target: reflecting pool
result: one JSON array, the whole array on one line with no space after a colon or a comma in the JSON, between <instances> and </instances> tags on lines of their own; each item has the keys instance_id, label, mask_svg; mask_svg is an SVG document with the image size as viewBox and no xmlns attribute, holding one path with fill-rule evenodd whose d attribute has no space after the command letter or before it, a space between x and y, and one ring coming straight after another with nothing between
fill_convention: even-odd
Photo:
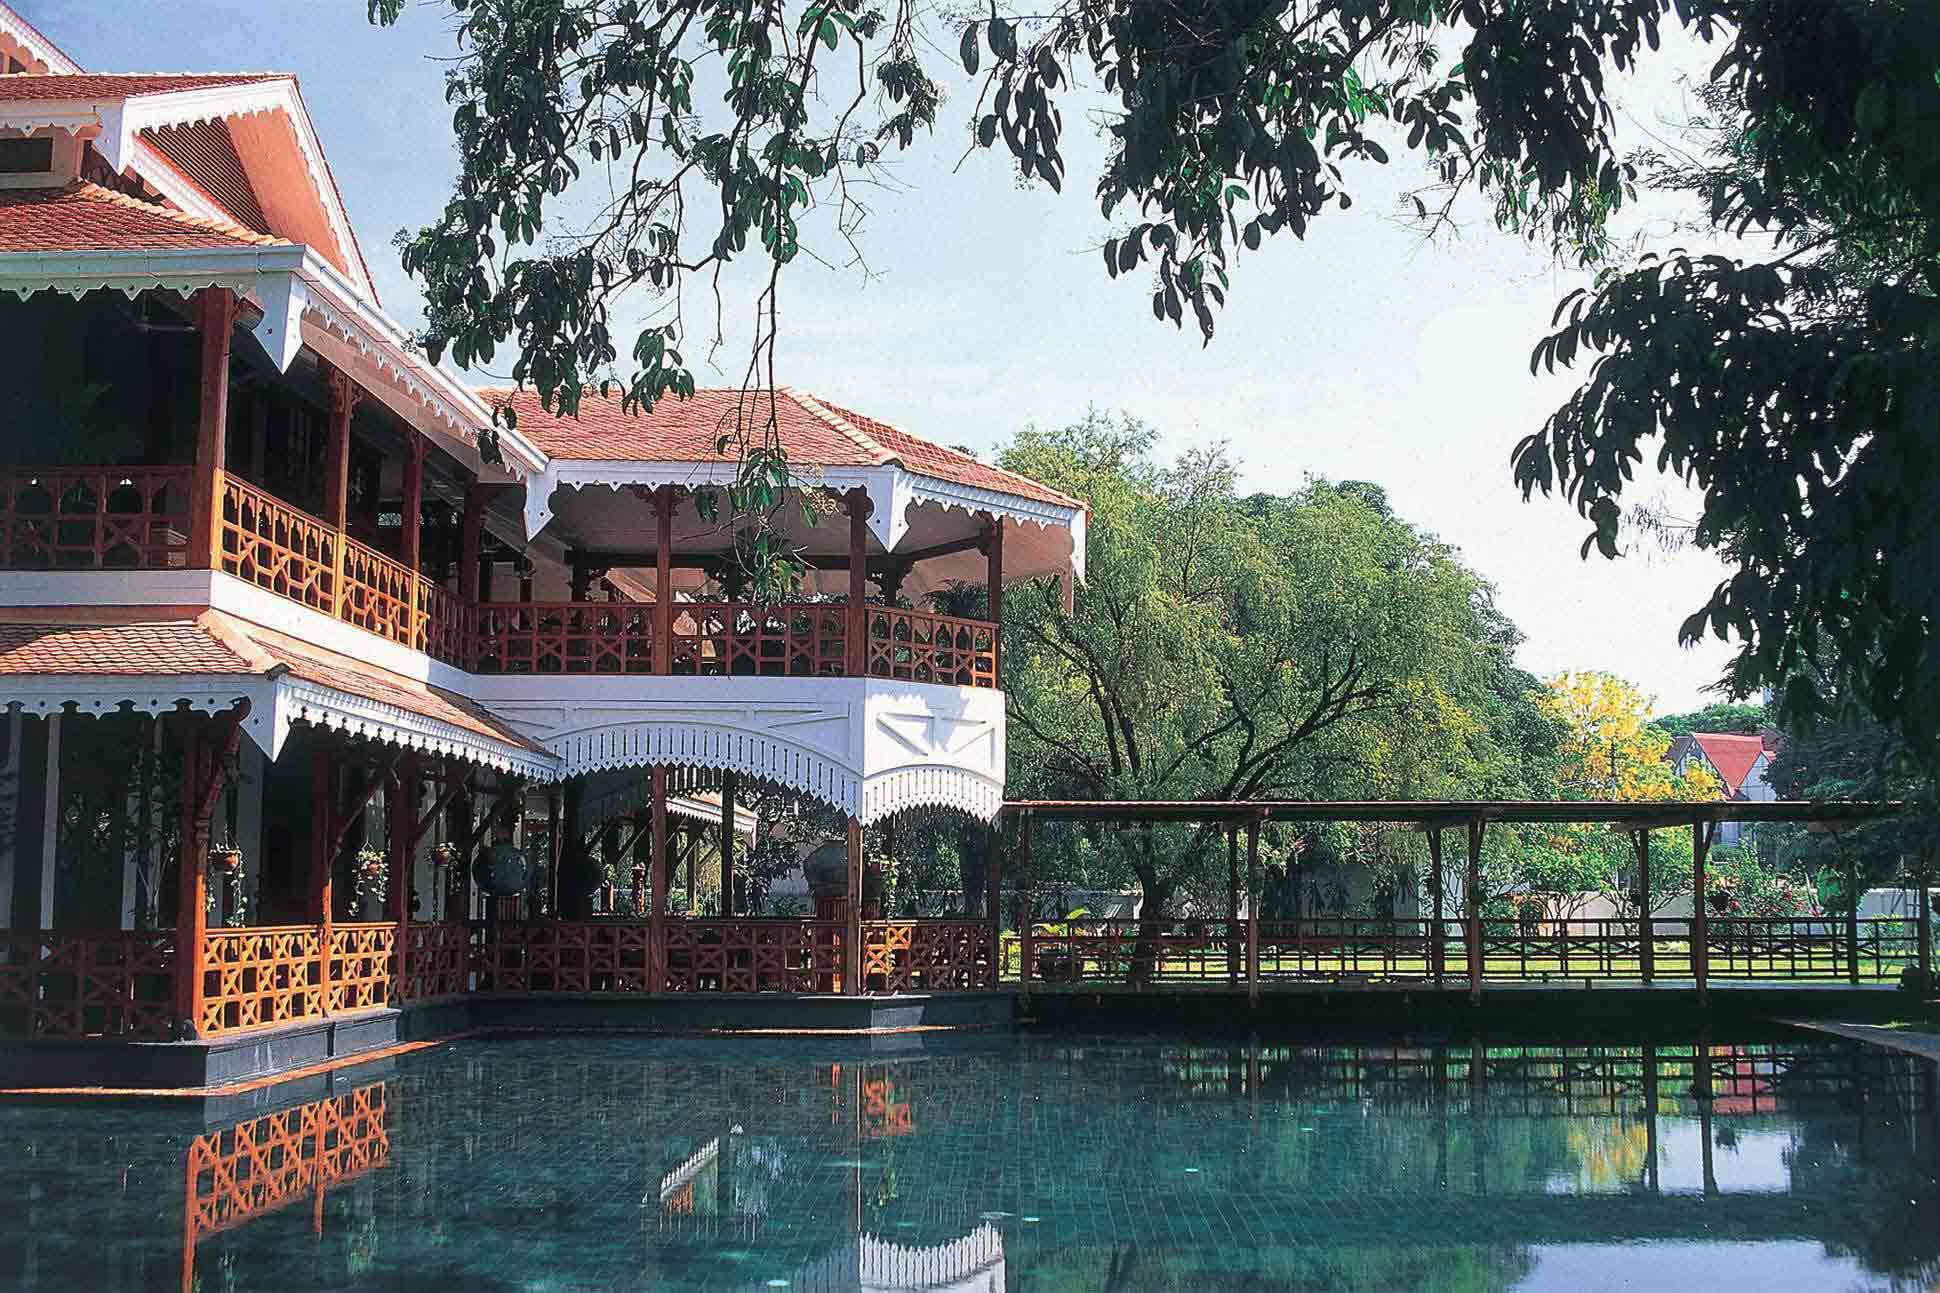
<instances>
[{"instance_id":1,"label":"reflecting pool","mask_svg":"<svg viewBox=\"0 0 1940 1293\"><path fill-rule=\"evenodd\" d=\"M1469 1290L1931 1288L1940 1278L1940 1112L1934 1064L1869 1048L1808 1041L1568 1047L1204 1044L1151 1039L930 1036L888 1050L810 1041L545 1038L470 1039L338 1074L335 1085L226 1119L153 1108L0 1105L0 1287L26 1290L587 1289L874 1290Z\"/></svg>"}]
</instances>

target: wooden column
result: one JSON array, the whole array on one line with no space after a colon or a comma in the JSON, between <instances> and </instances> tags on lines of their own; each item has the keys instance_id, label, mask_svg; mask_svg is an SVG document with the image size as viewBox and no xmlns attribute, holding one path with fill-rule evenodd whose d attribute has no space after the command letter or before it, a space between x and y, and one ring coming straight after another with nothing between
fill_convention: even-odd
<instances>
[{"instance_id":1,"label":"wooden column","mask_svg":"<svg viewBox=\"0 0 1940 1293\"><path fill-rule=\"evenodd\" d=\"M1442 850L1442 832L1440 826L1433 826L1427 832L1431 863L1432 920L1429 942L1432 978L1437 988L1442 987L1445 971L1446 937L1444 921L1445 915L1445 877Z\"/></svg>"},{"instance_id":2,"label":"wooden column","mask_svg":"<svg viewBox=\"0 0 1940 1293\"><path fill-rule=\"evenodd\" d=\"M664 485L655 490L656 530L656 580L652 653L654 673L663 676L671 673L671 656L674 596L671 575L672 521L674 506L673 487Z\"/></svg>"},{"instance_id":3,"label":"wooden column","mask_svg":"<svg viewBox=\"0 0 1940 1293\"><path fill-rule=\"evenodd\" d=\"M726 917L734 915L734 868L737 839L736 830L736 796L738 775L730 770L722 773L720 797L722 811L719 849L721 861L721 882L720 915Z\"/></svg>"},{"instance_id":4,"label":"wooden column","mask_svg":"<svg viewBox=\"0 0 1940 1293\"><path fill-rule=\"evenodd\" d=\"M1932 852L1923 853L1917 882L1918 886L1916 909L1918 919L1917 940L1918 967L1921 977L1921 995L1928 1000L1937 995L1933 976L1931 886L1932 882ZM1940 1121L1940 1110L1936 1110L1936 1119Z\"/></svg>"},{"instance_id":5,"label":"wooden column","mask_svg":"<svg viewBox=\"0 0 1940 1293\"><path fill-rule=\"evenodd\" d=\"M1647 1192L1652 1195L1660 1194L1660 1162L1658 1132L1659 1090L1659 1065L1655 1045L1643 1046L1642 1057L1646 1128L1646 1151L1645 1184Z\"/></svg>"},{"instance_id":6,"label":"wooden column","mask_svg":"<svg viewBox=\"0 0 1940 1293\"><path fill-rule=\"evenodd\" d=\"M686 839L683 853L685 858L686 904L687 915L691 917L698 914L697 870L701 851L702 837L699 831L690 827L682 832Z\"/></svg>"},{"instance_id":7,"label":"wooden column","mask_svg":"<svg viewBox=\"0 0 1940 1293\"><path fill-rule=\"evenodd\" d=\"M1227 948L1227 970L1229 984L1236 986L1239 980L1241 963L1241 940L1238 936L1241 918L1239 864L1238 860L1239 842L1239 828L1229 824L1227 829L1228 851L1228 924L1225 940Z\"/></svg>"},{"instance_id":8,"label":"wooden column","mask_svg":"<svg viewBox=\"0 0 1940 1293\"><path fill-rule=\"evenodd\" d=\"M1475 818L1468 822L1468 843L1465 900L1467 923L1466 936L1470 1002L1479 1004L1484 969L1483 928L1481 909L1481 855L1485 824L1481 818Z\"/></svg>"},{"instance_id":9,"label":"wooden column","mask_svg":"<svg viewBox=\"0 0 1940 1293\"><path fill-rule=\"evenodd\" d=\"M1034 882L1032 867L1032 819L1027 811L1018 817L1020 863L1017 889L1020 902L1019 915L1020 957L1020 993L1026 1000L1031 992L1034 955L1034 941L1033 937L1034 915L1031 887Z\"/></svg>"},{"instance_id":10,"label":"wooden column","mask_svg":"<svg viewBox=\"0 0 1940 1293\"><path fill-rule=\"evenodd\" d=\"M1256 817L1247 824L1247 905L1246 928L1246 973L1249 1002L1257 1006L1260 992L1258 961L1258 935L1260 892L1259 869L1259 843L1260 819Z\"/></svg>"},{"instance_id":11,"label":"wooden column","mask_svg":"<svg viewBox=\"0 0 1940 1293\"><path fill-rule=\"evenodd\" d=\"M1856 985L1860 982L1859 959L1859 914L1860 896L1858 884L1856 859L1848 848L1845 852L1844 879L1848 902L1848 910L1846 914L1847 950L1847 976L1849 984Z\"/></svg>"},{"instance_id":12,"label":"wooden column","mask_svg":"<svg viewBox=\"0 0 1940 1293\"><path fill-rule=\"evenodd\" d=\"M861 932L863 905L863 830L859 818L849 817L847 821L847 927L844 933L844 995L859 996L863 992Z\"/></svg>"},{"instance_id":13,"label":"wooden column","mask_svg":"<svg viewBox=\"0 0 1940 1293\"><path fill-rule=\"evenodd\" d=\"M321 744L314 749L311 768L312 782L311 808L312 816L310 915L312 923L318 925L321 954L318 965L319 996L327 1008L330 994L330 947L333 919L333 873L338 841L341 837L338 806L340 798L338 749Z\"/></svg>"},{"instance_id":14,"label":"wooden column","mask_svg":"<svg viewBox=\"0 0 1940 1293\"><path fill-rule=\"evenodd\" d=\"M240 721L246 714L246 706L207 722L189 714L183 720L183 771L181 787L181 817L174 1007L177 1038L192 1039L200 1035L205 993L203 969L207 931L207 872L211 825L215 802L224 786L228 761L235 756L241 734Z\"/></svg>"},{"instance_id":15,"label":"wooden column","mask_svg":"<svg viewBox=\"0 0 1940 1293\"><path fill-rule=\"evenodd\" d=\"M1639 951L1641 978L1644 983L1652 982L1654 975L1654 925L1652 909L1652 882L1649 845L1651 833L1646 829L1635 832L1633 837L1637 854L1640 904L1638 918Z\"/></svg>"},{"instance_id":16,"label":"wooden column","mask_svg":"<svg viewBox=\"0 0 1940 1293\"><path fill-rule=\"evenodd\" d=\"M1697 1000L1700 1007L1706 1004L1708 976L1708 910L1706 872L1708 850L1715 832L1715 823L1700 820L1693 822L1693 910L1690 925L1690 953Z\"/></svg>"},{"instance_id":17,"label":"wooden column","mask_svg":"<svg viewBox=\"0 0 1940 1293\"><path fill-rule=\"evenodd\" d=\"M332 546L332 569L330 590L333 606L341 610L344 597L344 542L348 525L348 477L352 417L358 398L358 388L345 372L325 365L331 400L326 442L323 519L334 529L338 537Z\"/></svg>"},{"instance_id":18,"label":"wooden column","mask_svg":"<svg viewBox=\"0 0 1940 1293\"><path fill-rule=\"evenodd\" d=\"M1002 968L1001 932L1002 928L1001 903L1002 871L1002 819L991 822L986 833L987 859L985 917L990 926L990 977L986 986L994 989L1001 980Z\"/></svg>"},{"instance_id":19,"label":"wooden column","mask_svg":"<svg viewBox=\"0 0 1940 1293\"><path fill-rule=\"evenodd\" d=\"M868 656L866 601L867 525L870 503L865 491L858 488L849 491L846 497L850 526L848 601L846 619L846 674L851 677L866 677Z\"/></svg>"},{"instance_id":20,"label":"wooden column","mask_svg":"<svg viewBox=\"0 0 1940 1293\"><path fill-rule=\"evenodd\" d=\"M404 1000L409 962L410 897L412 892L411 872L416 850L416 820L421 783L419 762L415 752L406 752L399 760L392 785L387 789L386 810L386 838L389 866L386 917L395 927L392 967L392 994L394 1000Z\"/></svg>"},{"instance_id":21,"label":"wooden column","mask_svg":"<svg viewBox=\"0 0 1940 1293\"><path fill-rule=\"evenodd\" d=\"M1001 518L992 517L987 524L984 539L987 562L987 615L992 624L992 657L997 686L1002 686L1003 564L1003 548L1004 534Z\"/></svg>"},{"instance_id":22,"label":"wooden column","mask_svg":"<svg viewBox=\"0 0 1940 1293\"><path fill-rule=\"evenodd\" d=\"M665 991L667 971L666 926L669 884L667 799L668 789L668 768L657 763L651 772L651 858L650 881L650 962L655 968L655 981L651 986L654 991Z\"/></svg>"},{"instance_id":23,"label":"wooden column","mask_svg":"<svg viewBox=\"0 0 1940 1293\"><path fill-rule=\"evenodd\" d=\"M561 813L559 829L561 837L561 866L567 857L578 858L584 846L584 800L585 778L577 777L566 781L561 788ZM589 895L576 890L571 892L561 890L560 907L562 919L583 919L587 914ZM571 899L571 909L567 910L564 905L567 898Z\"/></svg>"},{"instance_id":24,"label":"wooden column","mask_svg":"<svg viewBox=\"0 0 1940 1293\"><path fill-rule=\"evenodd\" d=\"M200 395L190 501L189 566L212 570L221 568L221 527L223 503L231 343L236 310L235 296L224 288L206 288L197 294L198 320L201 339Z\"/></svg>"},{"instance_id":25,"label":"wooden column","mask_svg":"<svg viewBox=\"0 0 1940 1293\"><path fill-rule=\"evenodd\" d=\"M559 783L553 783L547 788L548 844L547 914L555 920L560 918L560 873L564 858L562 834L562 789Z\"/></svg>"},{"instance_id":26,"label":"wooden column","mask_svg":"<svg viewBox=\"0 0 1940 1293\"><path fill-rule=\"evenodd\" d=\"M475 480L467 483L464 494L458 567L459 597L468 605L479 601L484 501L483 486Z\"/></svg>"},{"instance_id":27,"label":"wooden column","mask_svg":"<svg viewBox=\"0 0 1940 1293\"><path fill-rule=\"evenodd\" d=\"M424 470L427 442L419 435L412 431L407 438L403 469L400 557L402 563L415 573L419 570L421 559Z\"/></svg>"}]
</instances>

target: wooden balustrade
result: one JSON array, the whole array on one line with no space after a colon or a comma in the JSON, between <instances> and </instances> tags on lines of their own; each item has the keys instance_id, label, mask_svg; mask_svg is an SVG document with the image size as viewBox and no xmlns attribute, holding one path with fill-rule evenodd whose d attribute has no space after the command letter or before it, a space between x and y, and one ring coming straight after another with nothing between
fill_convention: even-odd
<instances>
[{"instance_id":1,"label":"wooden balustrade","mask_svg":"<svg viewBox=\"0 0 1940 1293\"><path fill-rule=\"evenodd\" d=\"M846 925L845 921L677 918L666 921L665 990L674 992L777 993L831 993L841 991Z\"/></svg>"},{"instance_id":2,"label":"wooden balustrade","mask_svg":"<svg viewBox=\"0 0 1940 1293\"><path fill-rule=\"evenodd\" d=\"M280 1110L194 1137L186 1154L186 1263L192 1266L195 1243L300 1199L315 1200L321 1191L387 1164L389 1157L386 1086L380 1082L348 1092Z\"/></svg>"},{"instance_id":3,"label":"wooden balustrade","mask_svg":"<svg viewBox=\"0 0 1940 1293\"><path fill-rule=\"evenodd\" d=\"M288 1023L324 1017L326 1005L322 983L323 953L321 926L303 925L212 930L207 934L202 959L205 989L201 1034L206 1037L263 1025Z\"/></svg>"},{"instance_id":4,"label":"wooden balustrade","mask_svg":"<svg viewBox=\"0 0 1940 1293\"><path fill-rule=\"evenodd\" d=\"M648 990L650 971L648 928L641 924L593 921L551 921L526 923L502 921L483 926L478 968L478 990L486 992L640 992Z\"/></svg>"},{"instance_id":5,"label":"wooden balustrade","mask_svg":"<svg viewBox=\"0 0 1940 1293\"><path fill-rule=\"evenodd\" d=\"M221 480L219 558L222 571L268 591L469 672L499 674L642 675L656 673L655 618L651 602L522 602L477 604L232 474ZM0 473L0 568L183 568L188 558L191 467L85 468L14 469ZM684 676L837 677L849 674L849 611L845 603L678 602L673 610L663 670ZM862 617L867 643L860 662L865 676L958 686L997 687L997 634L990 622L870 605Z\"/></svg>"},{"instance_id":6,"label":"wooden balustrade","mask_svg":"<svg viewBox=\"0 0 1940 1293\"><path fill-rule=\"evenodd\" d=\"M464 924L440 922L408 925L404 967L400 976L398 996L402 1000L420 1000L466 993L470 987L471 930Z\"/></svg>"},{"instance_id":7,"label":"wooden balustrade","mask_svg":"<svg viewBox=\"0 0 1940 1293\"><path fill-rule=\"evenodd\" d=\"M191 467L155 467L17 467L0 470L0 569L180 569L188 563Z\"/></svg>"},{"instance_id":8,"label":"wooden balustrade","mask_svg":"<svg viewBox=\"0 0 1940 1293\"><path fill-rule=\"evenodd\" d=\"M338 597L337 577L339 549L344 537L328 524L228 474L223 478L219 547L222 570L243 580L328 615L337 615Z\"/></svg>"},{"instance_id":9,"label":"wooden balustrade","mask_svg":"<svg viewBox=\"0 0 1940 1293\"><path fill-rule=\"evenodd\" d=\"M1207 982L1229 978L1228 945L1244 945L1246 922L1221 919L1162 919L1112 918L1039 926L1033 935L1022 971L1026 978L1047 983L1103 983L1136 985L1170 982Z\"/></svg>"},{"instance_id":10,"label":"wooden balustrade","mask_svg":"<svg viewBox=\"0 0 1940 1293\"><path fill-rule=\"evenodd\" d=\"M163 1040L173 1035L174 931L72 930L0 930L0 1037L61 1039L91 1037Z\"/></svg>"},{"instance_id":11,"label":"wooden balustrade","mask_svg":"<svg viewBox=\"0 0 1940 1293\"><path fill-rule=\"evenodd\" d=\"M988 989L996 986L997 972L992 926L985 920L923 919L916 920L866 921L861 925L864 991L890 993Z\"/></svg>"},{"instance_id":12,"label":"wooden balustrade","mask_svg":"<svg viewBox=\"0 0 1940 1293\"><path fill-rule=\"evenodd\" d=\"M673 609L671 643L671 671L674 675L793 677L841 676L845 672L846 606L830 603L780 603L766 606L738 603L679 602Z\"/></svg>"},{"instance_id":13,"label":"wooden balustrade","mask_svg":"<svg viewBox=\"0 0 1940 1293\"><path fill-rule=\"evenodd\" d=\"M480 673L529 674L649 674L653 672L653 618L651 604L617 602L599 603L487 603L476 607L476 629L471 648L471 670Z\"/></svg>"},{"instance_id":14,"label":"wooden balustrade","mask_svg":"<svg viewBox=\"0 0 1940 1293\"><path fill-rule=\"evenodd\" d=\"M332 924L330 931L327 1013L331 1015L385 1006L393 1001L397 925L393 922L347 922Z\"/></svg>"},{"instance_id":15,"label":"wooden balustrade","mask_svg":"<svg viewBox=\"0 0 1940 1293\"><path fill-rule=\"evenodd\" d=\"M866 670L868 676L946 685L992 687L998 686L996 627L989 622L871 605L866 612L867 651Z\"/></svg>"}]
</instances>

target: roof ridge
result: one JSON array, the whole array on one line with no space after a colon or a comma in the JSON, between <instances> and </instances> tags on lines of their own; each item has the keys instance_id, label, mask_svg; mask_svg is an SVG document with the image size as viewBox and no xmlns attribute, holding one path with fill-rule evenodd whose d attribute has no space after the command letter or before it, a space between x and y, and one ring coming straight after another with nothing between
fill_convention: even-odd
<instances>
[{"instance_id":1,"label":"roof ridge","mask_svg":"<svg viewBox=\"0 0 1940 1293\"><path fill-rule=\"evenodd\" d=\"M877 465L901 461L900 457L810 394L799 391L789 386L778 387L778 393L784 393L810 414L820 419L848 438L866 453L875 458Z\"/></svg>"},{"instance_id":2,"label":"roof ridge","mask_svg":"<svg viewBox=\"0 0 1940 1293\"><path fill-rule=\"evenodd\" d=\"M296 79L297 74L293 72L268 69L225 71L132 71L67 73L63 72L28 72L3 74L9 77L26 78L130 79L185 78Z\"/></svg>"},{"instance_id":3,"label":"roof ridge","mask_svg":"<svg viewBox=\"0 0 1940 1293\"><path fill-rule=\"evenodd\" d=\"M232 222L209 219L154 204L88 181L78 180L68 185L65 191L84 200L97 201L157 216L188 228L225 235L254 245L273 246L295 246L291 241L271 235L262 234Z\"/></svg>"}]
</instances>

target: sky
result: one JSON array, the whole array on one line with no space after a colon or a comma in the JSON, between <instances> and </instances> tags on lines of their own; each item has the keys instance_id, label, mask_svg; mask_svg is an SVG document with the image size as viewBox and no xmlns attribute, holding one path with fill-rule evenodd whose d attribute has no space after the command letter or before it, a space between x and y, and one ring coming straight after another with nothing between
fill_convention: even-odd
<instances>
[{"instance_id":1,"label":"sky","mask_svg":"<svg viewBox=\"0 0 1940 1293\"><path fill-rule=\"evenodd\" d=\"M1160 429L1166 451L1224 440L1239 461L1245 491L1288 492L1310 475L1378 482L1401 516L1459 548L1526 635L1519 663L1540 676L1567 669L1606 669L1638 683L1664 713L1704 705L1732 650L1727 643L1680 647L1677 629L1725 573L1706 554L1637 551L1616 562L1578 556L1588 526L1560 499L1523 500L1510 477L1510 453L1573 388L1569 375L1531 377L1527 360L1558 299L1585 279L1469 212L1458 236L1431 243L1400 217L1400 194L1426 180L1418 160L1395 148L1391 165L1350 169L1354 209L1323 215L1304 242L1281 236L1241 259L1212 344L1152 320L1144 277L1106 278L1097 249L1109 232L1089 191L1104 150L1075 111L1065 111L1071 171L1062 196L1019 185L1003 155L964 155L973 86L952 80L935 134L895 165L895 187L875 195L860 240L867 268L853 267L828 229L810 242L830 263L797 262L784 278L777 378L930 439L989 452L1029 425L1063 426L1094 408L1132 413ZM412 4L397 29L369 27L361 0L10 0L89 71L287 70L296 73L388 311L407 327L420 321L419 301L391 243L394 233L426 223L442 208L456 165L440 66L457 52L444 6ZM1660 57L1618 89L1620 128L1636 143L1681 113L1682 74L1702 75L1707 54L1674 37ZM728 278L728 338L709 363L706 300L689 299L690 354L700 385L739 384L753 296L747 275ZM1661 234L1677 212L1650 206L1632 227ZM951 65L953 38L932 62Z\"/></svg>"}]
</instances>

